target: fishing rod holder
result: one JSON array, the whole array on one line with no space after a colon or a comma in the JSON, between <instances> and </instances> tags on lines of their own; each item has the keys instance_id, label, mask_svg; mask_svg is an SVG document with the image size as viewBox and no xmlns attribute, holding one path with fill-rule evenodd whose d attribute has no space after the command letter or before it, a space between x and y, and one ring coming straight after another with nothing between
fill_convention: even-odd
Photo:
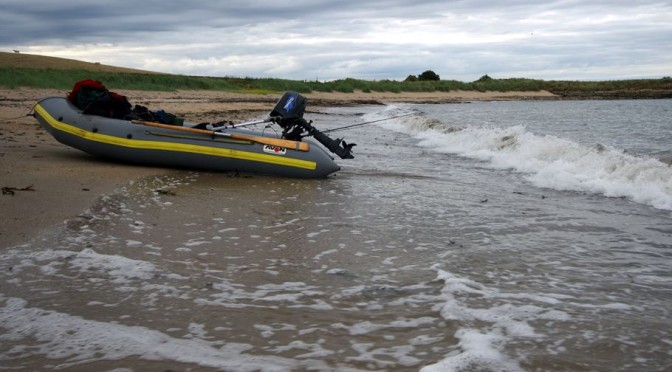
<instances>
[{"instance_id":1,"label":"fishing rod holder","mask_svg":"<svg viewBox=\"0 0 672 372\"><path fill-rule=\"evenodd\" d=\"M355 157L351 153L352 148L357 144L348 144L341 138L333 139L312 126L312 121L306 121L303 117L306 106L306 98L295 92L286 92L277 103L270 115L271 121L283 128L282 137L289 140L300 141L303 137L312 136L333 153L344 159L352 159Z\"/></svg>"}]
</instances>

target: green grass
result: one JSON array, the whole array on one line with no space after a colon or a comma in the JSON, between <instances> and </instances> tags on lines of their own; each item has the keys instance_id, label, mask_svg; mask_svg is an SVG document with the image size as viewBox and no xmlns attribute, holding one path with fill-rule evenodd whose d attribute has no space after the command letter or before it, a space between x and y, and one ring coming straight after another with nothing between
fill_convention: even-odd
<instances>
[{"instance_id":1,"label":"green grass","mask_svg":"<svg viewBox=\"0 0 672 372\"><path fill-rule=\"evenodd\" d=\"M521 78L493 79L486 75L473 82L463 82L451 80L409 82L389 80L372 81L349 78L326 82L266 78L210 77L203 77L176 75L108 72L93 71L81 69L67 69L0 67L0 86L13 89L21 87L48 88L70 90L75 82L88 78L99 80L111 89L170 91L183 90L206 90L254 93L271 93L287 91L296 91L301 93L318 92L339 92L350 93L355 91L372 92L445 92L457 90L476 91L536 91L545 90L553 92L602 92L630 90L672 90L672 78L604 81L589 82L583 81L549 81Z\"/></svg>"},{"instance_id":2,"label":"green grass","mask_svg":"<svg viewBox=\"0 0 672 372\"><path fill-rule=\"evenodd\" d=\"M79 80L89 78L101 81L108 87L116 89L174 91L179 89L194 90L235 90L239 89L236 85L225 79L217 79L201 77L192 77L176 75L126 73L98 72L79 69L68 70L56 69L14 68L0 68L0 85L9 88L27 87L38 88L69 89Z\"/></svg>"}]
</instances>

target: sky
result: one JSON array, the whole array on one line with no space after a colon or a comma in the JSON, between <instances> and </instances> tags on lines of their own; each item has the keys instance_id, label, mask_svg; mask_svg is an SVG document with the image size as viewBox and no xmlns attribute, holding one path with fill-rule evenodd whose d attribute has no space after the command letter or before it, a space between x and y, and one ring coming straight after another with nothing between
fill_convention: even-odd
<instances>
[{"instance_id":1,"label":"sky","mask_svg":"<svg viewBox=\"0 0 672 372\"><path fill-rule=\"evenodd\" d=\"M232 0L227 1L207 0L124 0L106 1L84 0L0 0L0 51L38 54L175 74L226 77L261 77L325 81L347 78L374 80L399 80L431 70L444 80L473 81L486 74L494 78L528 78L548 80L615 80L672 76L672 1L602 0L593 1L489 0L370 0L298 0L288 1Z\"/></svg>"}]
</instances>

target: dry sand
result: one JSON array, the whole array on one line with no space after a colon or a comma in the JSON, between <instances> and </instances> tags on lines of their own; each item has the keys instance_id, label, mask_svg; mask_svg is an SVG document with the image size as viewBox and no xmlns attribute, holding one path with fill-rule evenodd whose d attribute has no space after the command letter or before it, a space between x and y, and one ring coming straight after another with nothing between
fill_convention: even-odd
<instances>
[{"instance_id":1,"label":"dry sand","mask_svg":"<svg viewBox=\"0 0 672 372\"><path fill-rule=\"evenodd\" d=\"M0 197L0 249L17 245L28 241L42 230L76 216L89 207L99 196L113 192L119 186L141 177L167 173L170 169L135 166L108 162L95 158L57 142L39 126L34 118L28 115L39 98L49 96L63 96L68 92L56 90L32 89L0 89L0 185L3 191ZM161 109L183 116L188 120L214 122L222 120L242 121L268 114L280 94L256 95L206 91L151 92L116 90L128 97L131 103L143 105L153 109ZM307 93L309 112L328 106L368 104L382 104L398 102L429 103L439 103L484 100L553 99L553 94L546 92L454 92L401 93Z\"/></svg>"}]
</instances>

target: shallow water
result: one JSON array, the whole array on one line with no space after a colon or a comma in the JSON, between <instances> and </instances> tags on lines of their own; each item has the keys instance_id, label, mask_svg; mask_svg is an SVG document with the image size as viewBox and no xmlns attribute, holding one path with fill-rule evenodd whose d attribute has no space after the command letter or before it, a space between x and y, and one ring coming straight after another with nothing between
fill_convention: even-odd
<instances>
[{"instance_id":1,"label":"shallow water","mask_svg":"<svg viewBox=\"0 0 672 372\"><path fill-rule=\"evenodd\" d=\"M325 129L414 111L419 115L335 133L357 142L355 161L342 161L343 170L327 180L301 180L179 171L171 175L140 180L102 198L89 210L34 241L2 253L0 264L3 285L0 291L0 364L11 368L91 370L172 368L177 369L275 370L668 370L672 365L672 264L672 169L656 159L669 141L668 101L518 102L340 108L309 118Z\"/></svg>"}]
</instances>

